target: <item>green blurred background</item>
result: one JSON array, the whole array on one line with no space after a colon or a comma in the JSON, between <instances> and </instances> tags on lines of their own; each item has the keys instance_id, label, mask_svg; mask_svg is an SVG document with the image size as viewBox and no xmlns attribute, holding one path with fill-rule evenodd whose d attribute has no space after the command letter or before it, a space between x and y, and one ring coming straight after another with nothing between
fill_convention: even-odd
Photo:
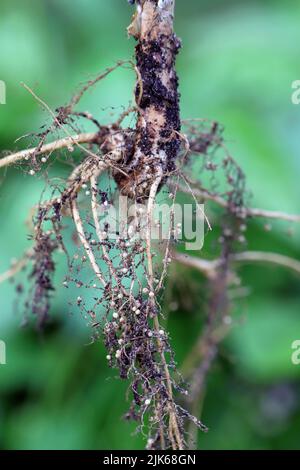
<instances>
[{"instance_id":1,"label":"green blurred background","mask_svg":"<svg viewBox=\"0 0 300 470\"><path fill-rule=\"evenodd\" d=\"M178 67L181 83L183 117L204 117L217 120L224 125L227 145L247 174L248 187L253 191L252 205L269 209L300 213L300 146L299 141L300 107L291 104L291 82L300 78L299 42L300 5L297 1L257 0L177 0L176 30L184 45L178 60ZM128 384L115 380L116 373L107 368L104 349L100 343L90 344L90 332L78 311L70 312L66 292L59 289L54 300L51 325L41 337L33 327L21 328L22 314L16 307L17 297L12 284L0 284L0 339L7 343L7 366L0 366L0 448L8 449L143 449L143 439L132 434L134 427L121 419L128 406L125 395ZM234 329L221 347L220 356L210 375L202 419L211 431L199 437L199 449L300 449L300 367L291 364L291 343L300 337L300 285L297 276L283 269L266 266L248 266L239 271L250 294L237 302L233 313ZM7 83L7 104L0 107L0 150L22 148L22 142L14 143L17 137L38 129L49 117L20 85L22 81L35 89L52 108L66 103L79 84L118 60L132 58L134 42L125 36L132 8L123 0L0 0L0 79ZM1 173L0 204L0 272L7 270L11 258L20 257L28 246L26 218L39 196L44 182L13 169ZM192 347L203 321L203 279L195 272L173 268L170 283L186 293L165 305L165 311L170 310L168 324L179 364ZM88 110L105 120L119 113L132 99L134 76L130 71L121 69L112 75L84 99L81 109ZM250 225L248 236L250 249L276 250L300 259L299 231L286 224L274 224L271 231L265 232L262 221ZM56 283L60 285L64 268L60 265Z\"/></svg>"}]
</instances>

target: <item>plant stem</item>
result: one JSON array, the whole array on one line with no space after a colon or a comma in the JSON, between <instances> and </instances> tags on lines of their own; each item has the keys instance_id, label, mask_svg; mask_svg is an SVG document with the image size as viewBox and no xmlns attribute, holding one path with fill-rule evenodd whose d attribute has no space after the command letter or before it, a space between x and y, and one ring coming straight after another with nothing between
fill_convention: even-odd
<instances>
[{"instance_id":1,"label":"plant stem","mask_svg":"<svg viewBox=\"0 0 300 470\"><path fill-rule=\"evenodd\" d=\"M128 167L130 171L128 177L117 175L116 180L123 194L136 199L147 199L152 185L161 169L165 179L167 173L174 171L176 158L181 144L181 139L178 133L181 128L179 103L178 80L175 68L176 56L180 47L180 42L175 35L173 30L174 10L175 0L139 0L133 21L128 29L128 33L138 41L135 49L137 82L135 96L138 115L137 119L134 149L130 157Z\"/></svg>"}]
</instances>

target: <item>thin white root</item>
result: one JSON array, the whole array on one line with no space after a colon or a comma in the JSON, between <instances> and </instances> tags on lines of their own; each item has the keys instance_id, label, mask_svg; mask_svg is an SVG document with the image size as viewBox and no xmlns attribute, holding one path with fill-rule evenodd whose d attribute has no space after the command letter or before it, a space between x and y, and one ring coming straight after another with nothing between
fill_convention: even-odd
<instances>
[{"instance_id":1,"label":"thin white root","mask_svg":"<svg viewBox=\"0 0 300 470\"><path fill-rule=\"evenodd\" d=\"M186 185L192 195L198 209L199 204L193 193L193 191L190 186L186 178L184 178ZM212 228L210 223L204 211L202 209L201 211L202 213L210 231L212 231Z\"/></svg>"},{"instance_id":2,"label":"thin white root","mask_svg":"<svg viewBox=\"0 0 300 470\"><path fill-rule=\"evenodd\" d=\"M70 136L66 137L52 142L44 145L41 148L36 155L41 155L54 152L55 151L63 148L67 148L73 145L92 142L96 139L97 135L96 133L83 133L78 135ZM14 164L19 161L24 160L30 159L37 151L37 147L27 149L7 156L0 159L0 168L2 168Z\"/></svg>"},{"instance_id":3,"label":"thin white root","mask_svg":"<svg viewBox=\"0 0 300 470\"><path fill-rule=\"evenodd\" d=\"M172 252L172 259L188 267L191 267L197 269L210 279L214 279L217 273L217 269L218 269L220 265L220 261L218 260L211 261L192 256L177 252Z\"/></svg>"},{"instance_id":4,"label":"thin white root","mask_svg":"<svg viewBox=\"0 0 300 470\"><path fill-rule=\"evenodd\" d=\"M297 260L290 257L275 253L270 252L250 251L237 253L230 256L230 262L237 263L268 263L288 268L299 274L300 274L300 261ZM218 268L220 268L222 264L222 260L218 259L210 261L180 253L173 252L172 255L173 259L187 266L196 268L209 278L213 279L216 276Z\"/></svg>"},{"instance_id":5,"label":"thin white root","mask_svg":"<svg viewBox=\"0 0 300 470\"><path fill-rule=\"evenodd\" d=\"M29 250L22 258L18 260L14 263L13 264L10 269L9 269L5 272L1 274L0 275L0 284L12 278L17 274L25 267L33 253L33 250Z\"/></svg>"},{"instance_id":6,"label":"thin white root","mask_svg":"<svg viewBox=\"0 0 300 470\"><path fill-rule=\"evenodd\" d=\"M95 273L98 279L105 288L106 282L104 278L101 273L101 271L98 265L92 249L84 233L84 229L77 205L74 199L71 203L71 209L73 218L78 235L88 257L90 261L91 266Z\"/></svg>"},{"instance_id":7,"label":"thin white root","mask_svg":"<svg viewBox=\"0 0 300 470\"><path fill-rule=\"evenodd\" d=\"M25 84L22 85L52 117L55 124L60 129L65 133L66 137L65 139L62 139L58 142L68 142L68 145L64 145L61 147L57 147L52 150L54 150L73 144L78 148L91 157L98 159L99 156L83 146L82 143L86 143L91 142L97 137L97 134L81 134L74 136L70 133L66 126L62 124L47 103L42 100L32 89ZM10 155L0 160L0 168L8 165L13 163L15 161L11 161L18 156L17 160L28 157L28 152L32 151L31 156L36 150L36 148L32 149L19 152L16 154ZM119 147L113 152L114 156L118 155L119 160L122 156L121 148ZM122 172L119 168L115 168L111 161L105 164ZM116 138L119 133L116 133L116 136L112 136L113 140L117 141L119 139ZM81 135L86 139L81 142L80 139ZM50 144L46 144L43 148L47 147L47 145L53 145L54 143Z\"/></svg>"},{"instance_id":8,"label":"thin white root","mask_svg":"<svg viewBox=\"0 0 300 470\"><path fill-rule=\"evenodd\" d=\"M290 257L275 253L270 252L250 251L235 254L230 258L235 262L241 262L243 263L252 262L269 263L288 268L300 274L300 261L297 260Z\"/></svg>"},{"instance_id":9,"label":"thin white root","mask_svg":"<svg viewBox=\"0 0 300 470\"><path fill-rule=\"evenodd\" d=\"M159 174L152 186L150 190L147 208L147 229L146 244L146 248L148 267L148 274L149 278L148 281L150 290L153 291L153 268L151 248L152 226L153 217L153 213L155 202L156 195L160 184L162 179L162 174Z\"/></svg>"},{"instance_id":10,"label":"thin white root","mask_svg":"<svg viewBox=\"0 0 300 470\"><path fill-rule=\"evenodd\" d=\"M258 217L262 218L287 221L288 222L300 222L300 214L290 214L280 211L276 211L266 210L258 208L243 208L242 213L247 217ZM178 185L178 190L187 194L191 194L195 197L198 197L204 200L209 200L214 202L221 207L225 208L225 209L229 208L229 204L225 199L218 195L213 194L206 190L192 187L186 188L182 185ZM168 184L173 188L176 185L172 184Z\"/></svg>"}]
</instances>

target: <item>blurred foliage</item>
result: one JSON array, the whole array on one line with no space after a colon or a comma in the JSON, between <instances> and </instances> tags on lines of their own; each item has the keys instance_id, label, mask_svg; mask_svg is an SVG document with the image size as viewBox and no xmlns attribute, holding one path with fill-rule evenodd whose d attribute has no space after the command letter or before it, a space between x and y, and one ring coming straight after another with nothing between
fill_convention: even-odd
<instances>
[{"instance_id":1,"label":"blurred foliage","mask_svg":"<svg viewBox=\"0 0 300 470\"><path fill-rule=\"evenodd\" d=\"M229 149L246 172L253 205L292 212L300 212L299 157L299 140L300 108L291 104L291 82L299 78L299 29L300 5L295 1L201 0L177 0L176 30L184 45L178 61L181 88L183 117L206 117L223 123ZM90 344L90 332L76 309L70 315L66 293L58 290L54 300L52 324L42 337L33 328L21 329L22 314L16 307L17 297L12 284L0 285L0 338L7 343L7 366L0 366L0 447L7 449L122 449L143 447L141 436L131 435L135 427L120 418L128 410L125 400L127 384L115 379L114 371L108 370L102 345L98 343ZM300 295L299 278L283 269L267 266L244 266L240 271L243 282L251 294L235 302L233 331L221 347L220 356L211 373L203 408L203 420L211 430L208 434L199 436L199 448L220 449L278 449L299 448L300 414L300 368L291 364L291 342L300 338ZM53 107L66 103L79 84L119 60L133 57L133 42L125 36L130 17L130 7L125 0L1 0L0 35L0 79L7 83L7 106L0 106L0 149L22 148L22 141L15 143L17 137L36 130L49 118L19 83L23 81L33 88ZM31 208L39 198L44 182L10 168L1 179L0 208L0 271L5 271L11 258L20 256L29 245L25 221ZM195 342L204 317L202 279L200 275L177 267L170 273L170 280L183 294L176 303L166 295L165 309L170 310L168 322L179 364ZM88 109L105 121L122 110L132 99L134 76L129 70L119 69L85 98L81 108ZM286 224L275 223L271 232L265 232L262 221L252 223L248 231L249 249L279 250L283 253L300 258L299 229L291 237ZM204 245L204 253L213 256L211 234ZM63 269L61 265L56 282L60 286Z\"/></svg>"}]
</instances>

